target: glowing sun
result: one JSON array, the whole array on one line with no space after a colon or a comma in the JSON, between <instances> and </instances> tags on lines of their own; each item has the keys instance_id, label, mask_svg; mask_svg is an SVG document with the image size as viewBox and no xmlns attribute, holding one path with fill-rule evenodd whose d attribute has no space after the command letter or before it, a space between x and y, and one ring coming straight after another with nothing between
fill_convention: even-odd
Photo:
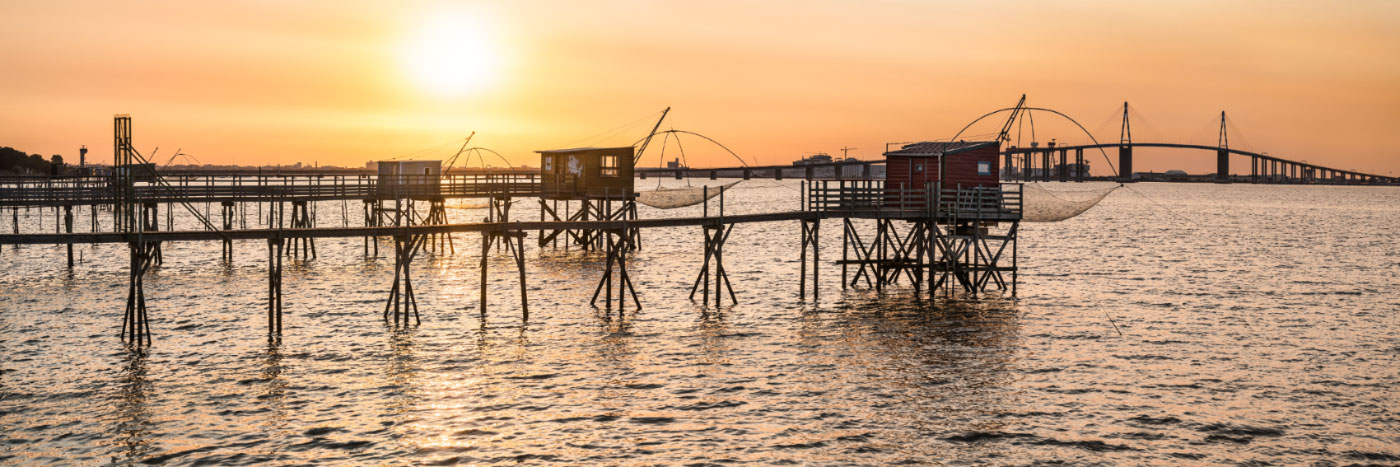
<instances>
[{"instance_id":1,"label":"glowing sun","mask_svg":"<svg viewBox=\"0 0 1400 467\"><path fill-rule=\"evenodd\" d=\"M500 72L500 53L487 24L479 18L459 13L442 12L423 21L403 43L400 53L404 68L409 77L421 90L436 97L459 97L484 91L494 84Z\"/></svg>"}]
</instances>

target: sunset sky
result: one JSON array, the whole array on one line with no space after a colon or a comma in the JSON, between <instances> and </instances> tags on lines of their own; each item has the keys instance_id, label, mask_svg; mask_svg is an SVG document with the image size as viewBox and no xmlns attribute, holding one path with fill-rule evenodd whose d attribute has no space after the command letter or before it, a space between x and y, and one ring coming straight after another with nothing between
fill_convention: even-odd
<instances>
[{"instance_id":1,"label":"sunset sky","mask_svg":"<svg viewBox=\"0 0 1400 467\"><path fill-rule=\"evenodd\" d=\"M878 158L886 143L948 138L970 120L1029 95L1029 104L1063 110L1104 139L1116 142L1123 100L1135 107L1135 140L1215 144L1220 110L1227 111L1236 130L1231 146L1346 169L1400 175L1396 128L1400 125L1400 1L1297 2L944 1L464 2L132 2L4 1L0 15L0 146L76 160L79 145L88 145L90 160L111 163L113 113L131 113L137 149L169 155L177 147L204 163L362 165L365 161L403 156L446 158L474 130L473 146L493 148L518 164L539 164L534 150L586 144L627 145L644 135L661 108L674 108L665 126L713 136L752 162L781 165L811 152L838 153L846 145L860 158ZM1214 171L1212 153L1142 151L1137 170ZM1035 114L1037 139L1082 142L1087 138L1049 116ZM697 140L683 140L691 166L734 165L736 161ZM975 127L974 135L995 132L999 119ZM633 123L612 138L599 137Z\"/></svg>"}]
</instances>

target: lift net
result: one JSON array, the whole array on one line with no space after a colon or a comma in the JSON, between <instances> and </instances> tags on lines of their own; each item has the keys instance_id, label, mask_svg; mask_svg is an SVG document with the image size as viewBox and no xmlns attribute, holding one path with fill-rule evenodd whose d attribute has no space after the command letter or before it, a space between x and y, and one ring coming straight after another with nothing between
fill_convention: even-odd
<instances>
[{"instance_id":1,"label":"lift net","mask_svg":"<svg viewBox=\"0 0 1400 467\"><path fill-rule=\"evenodd\" d=\"M1109 194L1119 187L1115 186L1086 190L1062 191L1052 191L1047 189L1039 183L1029 183L1022 185L1023 221L1030 222L1056 222L1065 220L1079 215L1096 205Z\"/></svg>"},{"instance_id":2,"label":"lift net","mask_svg":"<svg viewBox=\"0 0 1400 467\"><path fill-rule=\"evenodd\" d=\"M723 191L729 189L740 182L736 181L731 183L706 189L705 187L659 188L655 190L638 193L637 202L657 209L671 209L695 205L703 202L718 195Z\"/></svg>"}]
</instances>

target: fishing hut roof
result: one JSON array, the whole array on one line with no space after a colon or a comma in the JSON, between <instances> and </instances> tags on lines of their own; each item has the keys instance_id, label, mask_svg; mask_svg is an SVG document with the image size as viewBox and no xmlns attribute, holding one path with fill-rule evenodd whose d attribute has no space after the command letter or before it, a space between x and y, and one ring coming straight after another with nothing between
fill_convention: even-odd
<instances>
[{"instance_id":1,"label":"fishing hut roof","mask_svg":"<svg viewBox=\"0 0 1400 467\"><path fill-rule=\"evenodd\" d=\"M541 154L551 154L572 153L596 151L615 151L630 150L635 149L631 146L626 146L622 147L588 147L564 149L542 150L534 151Z\"/></svg>"},{"instance_id":2,"label":"fishing hut roof","mask_svg":"<svg viewBox=\"0 0 1400 467\"><path fill-rule=\"evenodd\" d=\"M884 153L885 156L937 157L949 156L999 144L994 141L982 141L978 142L959 141L955 142L922 142L904 145L901 149Z\"/></svg>"}]
</instances>

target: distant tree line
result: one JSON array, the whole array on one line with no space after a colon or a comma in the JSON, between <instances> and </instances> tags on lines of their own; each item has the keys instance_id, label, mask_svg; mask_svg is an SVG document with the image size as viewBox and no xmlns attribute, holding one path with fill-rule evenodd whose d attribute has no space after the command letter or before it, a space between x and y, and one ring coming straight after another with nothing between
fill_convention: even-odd
<instances>
[{"instance_id":1,"label":"distant tree line","mask_svg":"<svg viewBox=\"0 0 1400 467\"><path fill-rule=\"evenodd\" d=\"M49 174L53 164L61 165L63 161L60 155L54 155L51 161L47 161L38 154L28 154L10 147L0 147L0 171L9 174Z\"/></svg>"}]
</instances>

